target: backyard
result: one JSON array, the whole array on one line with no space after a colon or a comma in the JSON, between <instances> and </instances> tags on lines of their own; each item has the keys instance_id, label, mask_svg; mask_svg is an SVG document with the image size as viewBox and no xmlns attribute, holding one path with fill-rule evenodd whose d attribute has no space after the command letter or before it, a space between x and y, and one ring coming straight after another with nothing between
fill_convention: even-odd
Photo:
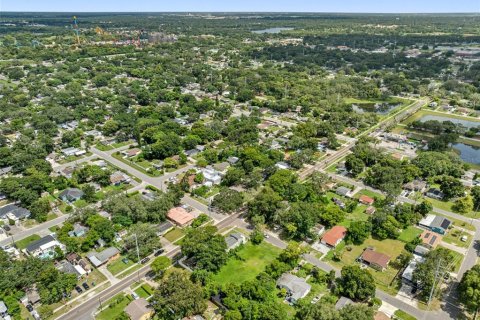
<instances>
[{"instance_id":1,"label":"backyard","mask_svg":"<svg viewBox=\"0 0 480 320\"><path fill-rule=\"evenodd\" d=\"M214 282L221 284L234 283L238 284L248 280L254 279L257 275L263 271L265 267L269 264L280 254L282 250L267 243L263 242L257 246L250 243L245 244L244 247L239 250L237 254L242 259L236 259L233 257L227 262L213 278Z\"/></svg>"},{"instance_id":2,"label":"backyard","mask_svg":"<svg viewBox=\"0 0 480 320\"><path fill-rule=\"evenodd\" d=\"M35 234L32 235L27 237L23 239L16 242L16 245L19 250L23 250L24 249L31 243L37 240L41 239L41 237L39 235Z\"/></svg>"}]
</instances>

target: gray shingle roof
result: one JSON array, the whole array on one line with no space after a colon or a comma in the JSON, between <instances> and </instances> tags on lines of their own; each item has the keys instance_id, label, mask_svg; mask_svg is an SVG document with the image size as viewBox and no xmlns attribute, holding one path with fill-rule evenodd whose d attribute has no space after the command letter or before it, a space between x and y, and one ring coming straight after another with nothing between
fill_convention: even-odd
<instances>
[{"instance_id":1,"label":"gray shingle roof","mask_svg":"<svg viewBox=\"0 0 480 320\"><path fill-rule=\"evenodd\" d=\"M41 246L56 240L52 235L48 235L38 240L33 242L27 246L26 250L29 252L33 252L40 248Z\"/></svg>"},{"instance_id":2,"label":"gray shingle roof","mask_svg":"<svg viewBox=\"0 0 480 320\"><path fill-rule=\"evenodd\" d=\"M0 218L2 218L8 214L8 213L12 213L13 214L19 219L21 219L26 218L30 216L30 211L24 208L18 206L14 204L9 204L0 208Z\"/></svg>"}]
</instances>

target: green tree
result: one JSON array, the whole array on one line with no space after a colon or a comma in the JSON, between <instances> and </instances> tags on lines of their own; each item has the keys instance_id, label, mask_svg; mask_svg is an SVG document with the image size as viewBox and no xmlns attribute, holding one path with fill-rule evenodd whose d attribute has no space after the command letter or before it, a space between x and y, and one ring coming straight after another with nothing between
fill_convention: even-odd
<instances>
[{"instance_id":1,"label":"green tree","mask_svg":"<svg viewBox=\"0 0 480 320\"><path fill-rule=\"evenodd\" d=\"M464 274L457 289L459 294L460 300L470 311L477 313L480 307L480 265L475 265L469 270Z\"/></svg>"},{"instance_id":2,"label":"green tree","mask_svg":"<svg viewBox=\"0 0 480 320\"><path fill-rule=\"evenodd\" d=\"M361 269L358 265L353 265L351 266L344 266L341 271L341 277L336 279L336 291L340 294L355 300L365 301L375 296L375 290L376 290L374 278L369 271L365 269Z\"/></svg>"},{"instance_id":3,"label":"green tree","mask_svg":"<svg viewBox=\"0 0 480 320\"><path fill-rule=\"evenodd\" d=\"M456 200L454 206L455 210L459 212L460 213L465 214L473 211L474 205L473 198L469 195L465 196Z\"/></svg>"},{"instance_id":4,"label":"green tree","mask_svg":"<svg viewBox=\"0 0 480 320\"><path fill-rule=\"evenodd\" d=\"M166 269L171 265L171 261L168 257L164 256L157 256L152 262L150 266L153 271L154 271L156 275L162 277Z\"/></svg>"},{"instance_id":5,"label":"green tree","mask_svg":"<svg viewBox=\"0 0 480 320\"><path fill-rule=\"evenodd\" d=\"M202 314L207 308L207 304L203 294L203 290L200 284L193 283L189 278L189 274L185 271L178 270L174 270L161 280L158 287L155 291L151 301L154 308L157 314L161 319L172 320L180 319L198 314Z\"/></svg>"},{"instance_id":6,"label":"green tree","mask_svg":"<svg viewBox=\"0 0 480 320\"><path fill-rule=\"evenodd\" d=\"M214 226L206 226L189 230L183 239L181 245L182 253L189 258L193 258L197 268L209 271L217 271L226 263L227 257L226 251L227 247L224 237L217 233L217 228Z\"/></svg>"},{"instance_id":7,"label":"green tree","mask_svg":"<svg viewBox=\"0 0 480 320\"><path fill-rule=\"evenodd\" d=\"M444 195L444 199L448 200L454 198L454 197L458 197L463 195L465 191L465 189L461 181L457 178L456 178L449 176L443 176L440 182L440 189L443 193Z\"/></svg>"},{"instance_id":8,"label":"green tree","mask_svg":"<svg viewBox=\"0 0 480 320\"><path fill-rule=\"evenodd\" d=\"M50 212L51 208L50 201L46 198L41 198L32 203L32 204L29 209L30 209L31 213L31 217L39 222L45 222L47 219L48 213Z\"/></svg>"},{"instance_id":9,"label":"green tree","mask_svg":"<svg viewBox=\"0 0 480 320\"><path fill-rule=\"evenodd\" d=\"M225 213L230 213L240 209L243 204L243 197L242 193L228 188L224 188L215 196L212 202L212 206L220 210Z\"/></svg>"},{"instance_id":10,"label":"green tree","mask_svg":"<svg viewBox=\"0 0 480 320\"><path fill-rule=\"evenodd\" d=\"M352 243L356 245L360 245L370 236L372 228L371 222L365 221L353 221L348 229L346 240L348 243Z\"/></svg>"}]
</instances>

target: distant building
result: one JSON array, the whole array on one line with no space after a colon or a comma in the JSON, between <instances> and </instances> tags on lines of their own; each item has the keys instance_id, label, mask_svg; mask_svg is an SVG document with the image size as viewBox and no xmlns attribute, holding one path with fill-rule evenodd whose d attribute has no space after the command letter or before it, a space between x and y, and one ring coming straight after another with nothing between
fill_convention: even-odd
<instances>
[{"instance_id":1,"label":"distant building","mask_svg":"<svg viewBox=\"0 0 480 320\"><path fill-rule=\"evenodd\" d=\"M360 258L360 260L364 263L377 270L382 271L386 269L391 258L387 255L378 252L372 249L365 249Z\"/></svg>"},{"instance_id":2,"label":"distant building","mask_svg":"<svg viewBox=\"0 0 480 320\"><path fill-rule=\"evenodd\" d=\"M229 251L238 247L241 245L246 243L247 241L246 237L243 234L239 233L233 233L228 236L225 239L227 246L227 251Z\"/></svg>"},{"instance_id":3,"label":"distant building","mask_svg":"<svg viewBox=\"0 0 480 320\"><path fill-rule=\"evenodd\" d=\"M439 190L434 188L430 188L426 193L426 197L427 196L433 199L442 200L444 197L444 193Z\"/></svg>"},{"instance_id":4,"label":"distant building","mask_svg":"<svg viewBox=\"0 0 480 320\"><path fill-rule=\"evenodd\" d=\"M111 184L115 185L119 185L123 183L129 183L130 181L130 177L124 173L120 171L116 171L110 175L110 180Z\"/></svg>"},{"instance_id":5,"label":"distant building","mask_svg":"<svg viewBox=\"0 0 480 320\"><path fill-rule=\"evenodd\" d=\"M65 246L62 244L51 235L48 235L38 240L33 242L27 246L26 251L29 255L43 259L49 258L53 258L55 255L55 249L60 247L60 250L65 251Z\"/></svg>"},{"instance_id":6,"label":"distant building","mask_svg":"<svg viewBox=\"0 0 480 320\"><path fill-rule=\"evenodd\" d=\"M23 220L29 218L31 214L32 213L28 210L24 208L18 206L14 204L8 204L0 208L0 220L3 220L7 225L9 221L9 220L13 220L16 224L19 220Z\"/></svg>"},{"instance_id":7,"label":"distant building","mask_svg":"<svg viewBox=\"0 0 480 320\"><path fill-rule=\"evenodd\" d=\"M166 221L158 225L157 230L157 235L160 236L164 235L165 234L174 227L174 225L173 223L169 221Z\"/></svg>"},{"instance_id":8,"label":"distant building","mask_svg":"<svg viewBox=\"0 0 480 320\"><path fill-rule=\"evenodd\" d=\"M415 191L423 193L426 189L427 188L427 184L425 181L419 180L415 180L413 181L408 183L404 185L404 189L412 191Z\"/></svg>"},{"instance_id":9,"label":"distant building","mask_svg":"<svg viewBox=\"0 0 480 320\"><path fill-rule=\"evenodd\" d=\"M181 227L183 227L188 225L194 220L194 216L181 207L177 207L170 209L167 214L168 219L172 221L172 222Z\"/></svg>"},{"instance_id":10,"label":"distant building","mask_svg":"<svg viewBox=\"0 0 480 320\"><path fill-rule=\"evenodd\" d=\"M141 153L141 149L137 148L133 148L133 149L126 150L122 152L126 157L133 157Z\"/></svg>"},{"instance_id":11,"label":"distant building","mask_svg":"<svg viewBox=\"0 0 480 320\"><path fill-rule=\"evenodd\" d=\"M365 213L370 214L368 215L372 215L376 212L376 208L372 206L370 206L365 209Z\"/></svg>"},{"instance_id":12,"label":"distant building","mask_svg":"<svg viewBox=\"0 0 480 320\"><path fill-rule=\"evenodd\" d=\"M374 202L375 201L374 199L370 197L365 195L361 195L359 198L359 202L363 204L371 206Z\"/></svg>"},{"instance_id":13,"label":"distant building","mask_svg":"<svg viewBox=\"0 0 480 320\"><path fill-rule=\"evenodd\" d=\"M89 228L81 225L79 223L75 223L73 226L73 230L68 233L69 236L72 237L82 237L88 232Z\"/></svg>"},{"instance_id":14,"label":"distant building","mask_svg":"<svg viewBox=\"0 0 480 320\"><path fill-rule=\"evenodd\" d=\"M83 197L84 193L83 191L77 188L67 188L59 194L59 197L62 201L71 203L81 199Z\"/></svg>"},{"instance_id":15,"label":"distant building","mask_svg":"<svg viewBox=\"0 0 480 320\"><path fill-rule=\"evenodd\" d=\"M59 263L58 262L57 269L61 272L71 274L73 274L79 278L86 274L86 272L82 267L78 265L74 265L68 261L64 260Z\"/></svg>"},{"instance_id":16,"label":"distant building","mask_svg":"<svg viewBox=\"0 0 480 320\"><path fill-rule=\"evenodd\" d=\"M311 285L307 283L305 279L296 276L289 273L284 273L277 281L276 283L279 288L283 289L283 288L287 290L287 300L291 301L292 303L296 303L298 300L307 296L311 289Z\"/></svg>"},{"instance_id":17,"label":"distant building","mask_svg":"<svg viewBox=\"0 0 480 320\"><path fill-rule=\"evenodd\" d=\"M117 248L113 247L110 247L100 252L91 252L87 254L87 257L90 261L95 267L98 267L116 259L120 256L120 252Z\"/></svg>"},{"instance_id":18,"label":"distant building","mask_svg":"<svg viewBox=\"0 0 480 320\"><path fill-rule=\"evenodd\" d=\"M149 303L146 299L142 298L138 298L140 299L132 300L126 308L125 306L124 312L128 315L131 320L145 320L149 319L153 316L154 312L153 308L149 305Z\"/></svg>"},{"instance_id":19,"label":"distant building","mask_svg":"<svg viewBox=\"0 0 480 320\"><path fill-rule=\"evenodd\" d=\"M351 191L350 189L342 186L341 186L337 188L335 192L339 195L342 196L346 197L350 197Z\"/></svg>"},{"instance_id":20,"label":"distant building","mask_svg":"<svg viewBox=\"0 0 480 320\"><path fill-rule=\"evenodd\" d=\"M422 239L422 244L426 247L430 249L435 249L437 246L442 240L442 236L434 232L428 231L429 230L424 230L420 236L421 241Z\"/></svg>"},{"instance_id":21,"label":"distant building","mask_svg":"<svg viewBox=\"0 0 480 320\"><path fill-rule=\"evenodd\" d=\"M276 167L279 169L285 170L286 169L290 169L291 167L288 163L281 161L282 162L278 162L275 164L275 168Z\"/></svg>"},{"instance_id":22,"label":"distant building","mask_svg":"<svg viewBox=\"0 0 480 320\"><path fill-rule=\"evenodd\" d=\"M347 232L346 228L342 226L334 226L334 227L327 231L323 236L321 240L321 243L328 246L335 248L345 237Z\"/></svg>"},{"instance_id":23,"label":"distant building","mask_svg":"<svg viewBox=\"0 0 480 320\"><path fill-rule=\"evenodd\" d=\"M443 235L447 232L448 228L451 224L450 220L444 217L431 214L428 214L426 217L419 221L419 226L420 226L424 228Z\"/></svg>"}]
</instances>

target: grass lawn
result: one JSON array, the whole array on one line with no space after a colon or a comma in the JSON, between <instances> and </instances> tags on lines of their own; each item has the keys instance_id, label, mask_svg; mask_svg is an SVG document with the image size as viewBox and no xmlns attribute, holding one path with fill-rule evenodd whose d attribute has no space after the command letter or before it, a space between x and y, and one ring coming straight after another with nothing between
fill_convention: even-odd
<instances>
[{"instance_id":1,"label":"grass lawn","mask_svg":"<svg viewBox=\"0 0 480 320\"><path fill-rule=\"evenodd\" d=\"M16 242L16 244L17 248L21 250L26 248L29 244L37 240L41 239L40 235L34 234L30 236Z\"/></svg>"},{"instance_id":2,"label":"grass lawn","mask_svg":"<svg viewBox=\"0 0 480 320\"><path fill-rule=\"evenodd\" d=\"M173 243L179 239L184 236L185 232L184 230L179 228L175 227L164 235L164 238L170 242Z\"/></svg>"},{"instance_id":3,"label":"grass lawn","mask_svg":"<svg viewBox=\"0 0 480 320\"><path fill-rule=\"evenodd\" d=\"M356 193L354 197L358 199L361 195L365 195L375 199L383 199L386 197L381 194L365 189L362 189L362 190L357 193Z\"/></svg>"},{"instance_id":4,"label":"grass lawn","mask_svg":"<svg viewBox=\"0 0 480 320\"><path fill-rule=\"evenodd\" d=\"M402 310L398 310L394 312L395 319L402 320L415 320L416 318L414 317Z\"/></svg>"},{"instance_id":5,"label":"grass lawn","mask_svg":"<svg viewBox=\"0 0 480 320\"><path fill-rule=\"evenodd\" d=\"M139 269L144 265L140 264L135 264L135 265L126 271L123 272L118 275L117 274L117 278L121 279L133 273Z\"/></svg>"},{"instance_id":6,"label":"grass lawn","mask_svg":"<svg viewBox=\"0 0 480 320\"><path fill-rule=\"evenodd\" d=\"M109 300L108 305L108 307L107 307L95 317L98 320L113 320L117 318L123 311L126 306L132 301L131 297L122 293L116 296Z\"/></svg>"},{"instance_id":7,"label":"grass lawn","mask_svg":"<svg viewBox=\"0 0 480 320\"><path fill-rule=\"evenodd\" d=\"M454 229L449 230L443 238L443 241L457 246L460 247L468 248L472 240L472 235L456 228L452 228ZM468 240L464 242L460 240L462 236L466 236Z\"/></svg>"},{"instance_id":8,"label":"grass lawn","mask_svg":"<svg viewBox=\"0 0 480 320\"><path fill-rule=\"evenodd\" d=\"M148 299L146 298L148 298L153 294L154 290L149 284L144 284L142 285L134 291L137 294L142 298Z\"/></svg>"},{"instance_id":9,"label":"grass lawn","mask_svg":"<svg viewBox=\"0 0 480 320\"><path fill-rule=\"evenodd\" d=\"M121 272L134 264L134 262L130 260L128 260L128 263L125 263L121 260L125 257L123 256L120 257L120 258L108 264L107 269L114 275L115 275Z\"/></svg>"},{"instance_id":10,"label":"grass lawn","mask_svg":"<svg viewBox=\"0 0 480 320\"><path fill-rule=\"evenodd\" d=\"M342 242L335 250L340 254L340 261L335 261L333 258L333 250L329 252L325 258L333 265L339 268L356 263L356 259L361 255L365 248L370 247L374 248L378 252L383 253L391 257L390 261L394 261L397 257L404 249L404 243L398 240L386 239L381 241L369 238L362 245L358 246L351 245L345 246ZM368 268L368 270L373 276L378 287L387 292L394 295L397 293L399 288L397 283L392 283L392 282L399 270L390 266L384 271L377 271L372 268Z\"/></svg>"},{"instance_id":11,"label":"grass lawn","mask_svg":"<svg viewBox=\"0 0 480 320\"><path fill-rule=\"evenodd\" d=\"M263 241L260 245L254 245L250 243L245 244L238 252L238 254L243 260L236 259L232 257L220 270L213 278L214 282L224 285L228 283L234 283L239 284L248 280L252 280L269 264L280 254L281 249Z\"/></svg>"},{"instance_id":12,"label":"grass lawn","mask_svg":"<svg viewBox=\"0 0 480 320\"><path fill-rule=\"evenodd\" d=\"M112 150L115 148L110 145L105 145L100 143L96 145L95 144L95 148L101 151L107 151Z\"/></svg>"},{"instance_id":13,"label":"grass lawn","mask_svg":"<svg viewBox=\"0 0 480 320\"><path fill-rule=\"evenodd\" d=\"M409 226L401 232L398 238L398 240L399 240L406 243L410 242L419 236L422 232L422 230L413 226Z\"/></svg>"},{"instance_id":14,"label":"grass lawn","mask_svg":"<svg viewBox=\"0 0 480 320\"><path fill-rule=\"evenodd\" d=\"M360 204L350 213L346 213L346 218L338 225L341 225L347 228L348 228L353 221L367 221L369 217L369 215L365 213L367 206L362 204Z\"/></svg>"},{"instance_id":15,"label":"grass lawn","mask_svg":"<svg viewBox=\"0 0 480 320\"><path fill-rule=\"evenodd\" d=\"M452 208L454 204L453 202L445 201L429 198L427 198L429 202L431 202L433 206L433 207L453 212L454 211Z\"/></svg>"},{"instance_id":16,"label":"grass lawn","mask_svg":"<svg viewBox=\"0 0 480 320\"><path fill-rule=\"evenodd\" d=\"M457 273L459 270L462 263L464 257L462 254L452 250L445 248L446 249L450 252L453 257L453 259L449 262L453 267L453 272ZM440 244L439 246L441 247L442 245ZM443 246L442 248L444 248Z\"/></svg>"},{"instance_id":17,"label":"grass lawn","mask_svg":"<svg viewBox=\"0 0 480 320\"><path fill-rule=\"evenodd\" d=\"M452 221L453 225L457 227L463 228L467 230L474 231L476 231L476 228L471 224L467 222L463 221L453 218L444 216L445 217ZM443 215L437 213L433 213L440 216L443 216Z\"/></svg>"},{"instance_id":18,"label":"grass lawn","mask_svg":"<svg viewBox=\"0 0 480 320\"><path fill-rule=\"evenodd\" d=\"M56 225L57 226L53 226L47 229L50 229L48 230L54 233L56 233L60 228L60 227Z\"/></svg>"},{"instance_id":19,"label":"grass lawn","mask_svg":"<svg viewBox=\"0 0 480 320\"><path fill-rule=\"evenodd\" d=\"M121 154L113 153L112 156L116 159L124 163L141 172L150 176L155 177L160 175L162 174L158 171L154 172L153 173L147 170L143 167L134 162L127 159L124 159L122 155Z\"/></svg>"}]
</instances>

